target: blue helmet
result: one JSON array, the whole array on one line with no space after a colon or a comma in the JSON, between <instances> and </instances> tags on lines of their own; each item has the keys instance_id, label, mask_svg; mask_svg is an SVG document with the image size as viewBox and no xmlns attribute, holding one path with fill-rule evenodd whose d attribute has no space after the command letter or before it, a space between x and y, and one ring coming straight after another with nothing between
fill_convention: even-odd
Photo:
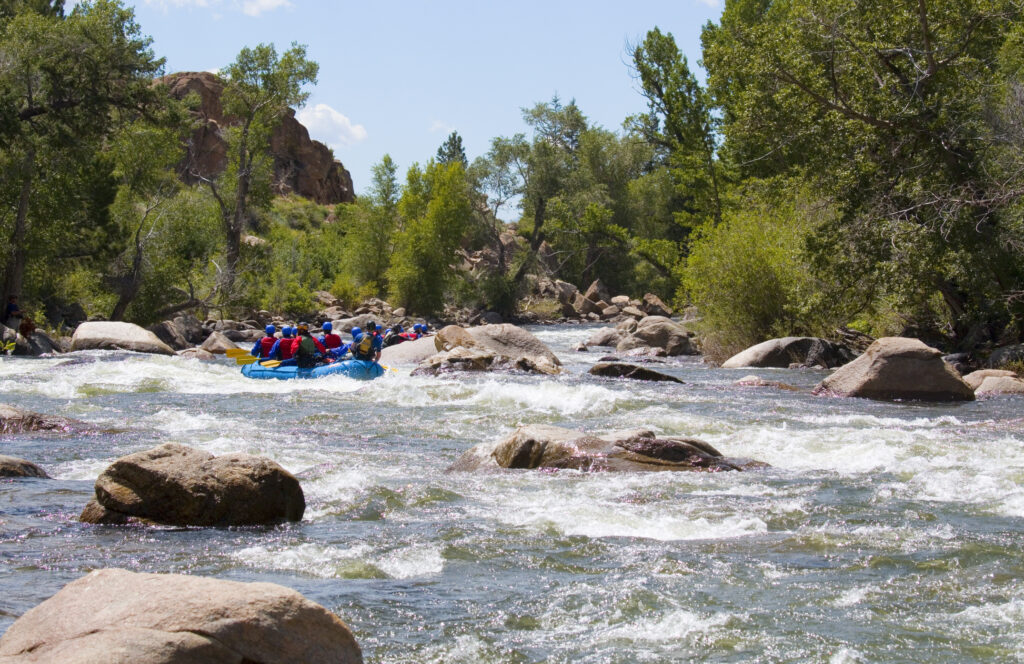
<instances>
[{"instance_id":1,"label":"blue helmet","mask_svg":"<svg viewBox=\"0 0 1024 664\"><path fill-rule=\"evenodd\" d=\"M265 328L265 334L269 336L271 336L275 334L276 329L274 325L272 324L268 324Z\"/></svg>"},{"instance_id":2,"label":"blue helmet","mask_svg":"<svg viewBox=\"0 0 1024 664\"><path fill-rule=\"evenodd\" d=\"M375 329L377 332L381 332L383 329L382 325L380 324L376 324Z\"/></svg>"},{"instance_id":3,"label":"blue helmet","mask_svg":"<svg viewBox=\"0 0 1024 664\"><path fill-rule=\"evenodd\" d=\"M357 327L353 327L351 330L351 334L354 339L358 336L362 334L362 332L361 328Z\"/></svg>"},{"instance_id":4,"label":"blue helmet","mask_svg":"<svg viewBox=\"0 0 1024 664\"><path fill-rule=\"evenodd\" d=\"M292 328L288 326L284 326L286 327L282 327L282 334L284 338L288 338L291 337L292 333Z\"/></svg>"},{"instance_id":5,"label":"blue helmet","mask_svg":"<svg viewBox=\"0 0 1024 664\"><path fill-rule=\"evenodd\" d=\"M423 326L421 324L417 323L413 325L413 330L416 332L420 332L423 330Z\"/></svg>"},{"instance_id":6,"label":"blue helmet","mask_svg":"<svg viewBox=\"0 0 1024 664\"><path fill-rule=\"evenodd\" d=\"M328 333L332 331L333 327L332 323L329 321L322 323L322 328L323 332Z\"/></svg>"}]
</instances>

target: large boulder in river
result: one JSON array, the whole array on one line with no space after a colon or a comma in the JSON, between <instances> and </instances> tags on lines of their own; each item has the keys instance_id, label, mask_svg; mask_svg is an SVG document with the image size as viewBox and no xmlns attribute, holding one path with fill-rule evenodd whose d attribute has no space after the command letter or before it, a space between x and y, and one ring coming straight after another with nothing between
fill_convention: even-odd
<instances>
[{"instance_id":1,"label":"large boulder in river","mask_svg":"<svg viewBox=\"0 0 1024 664\"><path fill-rule=\"evenodd\" d=\"M428 336L387 347L382 350L380 363L387 364L417 364L436 354L437 350L434 337Z\"/></svg>"},{"instance_id":2,"label":"large boulder in river","mask_svg":"<svg viewBox=\"0 0 1024 664\"><path fill-rule=\"evenodd\" d=\"M32 462L22 459L5 455L0 455L0 478L47 478L49 477L42 468Z\"/></svg>"},{"instance_id":3,"label":"large boulder in river","mask_svg":"<svg viewBox=\"0 0 1024 664\"><path fill-rule=\"evenodd\" d=\"M648 316L655 316L670 317L673 313L672 309L667 306L659 297L651 293L646 293L643 298L641 308Z\"/></svg>"},{"instance_id":4,"label":"large boulder in river","mask_svg":"<svg viewBox=\"0 0 1024 664\"><path fill-rule=\"evenodd\" d=\"M0 434L10 434L40 431L57 432L83 432L90 428L86 423L62 417L41 414L6 405L0 403Z\"/></svg>"},{"instance_id":5,"label":"large boulder in river","mask_svg":"<svg viewBox=\"0 0 1024 664\"><path fill-rule=\"evenodd\" d=\"M272 583L245 583L186 575L137 573L119 569L99 569L67 585L55 595L27 612L11 625L0 640L0 663L47 662L66 664L190 664L206 663L241 664L280 664L302 662L330 662L340 664L358 664L363 661L361 651L348 626L334 614L291 589Z\"/></svg>"},{"instance_id":6,"label":"large boulder in river","mask_svg":"<svg viewBox=\"0 0 1024 664\"><path fill-rule=\"evenodd\" d=\"M177 325L172 321L167 320L150 326L147 329L154 333L160 340L176 351L180 351L190 347L190 343L185 337Z\"/></svg>"},{"instance_id":7,"label":"large boulder in river","mask_svg":"<svg viewBox=\"0 0 1024 664\"><path fill-rule=\"evenodd\" d=\"M620 353L634 349L646 347L663 349L668 356L693 355L700 353L686 328L668 318L661 316L648 316L638 322L636 330L622 339L616 346L616 351Z\"/></svg>"},{"instance_id":8,"label":"large boulder in river","mask_svg":"<svg viewBox=\"0 0 1024 664\"><path fill-rule=\"evenodd\" d=\"M414 372L419 375L432 375L454 371L518 370L546 374L558 374L561 370L561 364L557 357L547 346L528 331L510 324L482 326L468 329L453 325L446 326L437 332L434 338L438 353L424 361Z\"/></svg>"},{"instance_id":9,"label":"large boulder in river","mask_svg":"<svg viewBox=\"0 0 1024 664\"><path fill-rule=\"evenodd\" d=\"M858 358L842 367L826 378L815 388L814 393L885 400L909 399L931 401L966 401L974 399L974 392L953 368L943 361L941 352L916 339L897 337L885 337L877 340Z\"/></svg>"},{"instance_id":10,"label":"large boulder in river","mask_svg":"<svg viewBox=\"0 0 1024 664\"><path fill-rule=\"evenodd\" d=\"M657 438L651 431L639 430L612 433L605 436L594 436L579 431L548 425L528 425L520 428L504 439L491 443L480 444L463 454L449 469L453 471L474 471L503 468L514 469L570 469L588 471L663 471L698 470L711 471L736 470L763 464L728 459L706 442L690 438Z\"/></svg>"},{"instance_id":11,"label":"large boulder in river","mask_svg":"<svg viewBox=\"0 0 1024 664\"><path fill-rule=\"evenodd\" d=\"M588 346L594 346L615 347L622 339L623 335L621 331L615 327L604 327L594 331L585 343Z\"/></svg>"},{"instance_id":12,"label":"large boulder in river","mask_svg":"<svg viewBox=\"0 0 1024 664\"><path fill-rule=\"evenodd\" d=\"M95 499L87 505L81 516L82 521L90 523L127 523L133 520L179 526L224 526L268 524L301 520L305 507L304 495L298 481L293 475L271 460L240 453L218 456L181 444L167 443L161 446L116 459L98 478L95 485Z\"/></svg>"},{"instance_id":13,"label":"large boulder in river","mask_svg":"<svg viewBox=\"0 0 1024 664\"><path fill-rule=\"evenodd\" d=\"M224 354L229 350L240 347L222 332L218 331L213 331L200 346L200 349L213 354Z\"/></svg>"},{"instance_id":14,"label":"large boulder in river","mask_svg":"<svg viewBox=\"0 0 1024 664\"><path fill-rule=\"evenodd\" d=\"M175 351L152 332L132 323L122 322L106 322L96 321L82 323L74 332L71 347L73 351L88 350L124 350L155 354L174 355Z\"/></svg>"},{"instance_id":15,"label":"large boulder in river","mask_svg":"<svg viewBox=\"0 0 1024 664\"><path fill-rule=\"evenodd\" d=\"M787 368L793 365L812 367L832 368L844 365L854 359L855 355L850 349L827 340L813 337L785 337L765 341L755 345L731 357L722 364L722 368L756 367L761 368Z\"/></svg>"}]
</instances>

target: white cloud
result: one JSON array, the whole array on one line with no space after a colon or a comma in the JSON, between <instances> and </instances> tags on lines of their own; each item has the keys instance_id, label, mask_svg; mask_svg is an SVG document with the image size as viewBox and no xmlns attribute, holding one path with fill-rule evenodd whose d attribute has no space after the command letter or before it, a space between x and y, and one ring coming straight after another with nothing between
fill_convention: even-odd
<instances>
[{"instance_id":1,"label":"white cloud","mask_svg":"<svg viewBox=\"0 0 1024 664\"><path fill-rule=\"evenodd\" d=\"M353 124L349 118L326 104L321 103L297 111L296 117L309 131L312 137L325 143L333 149L351 145L367 138L368 134L364 126L359 124Z\"/></svg>"},{"instance_id":2,"label":"white cloud","mask_svg":"<svg viewBox=\"0 0 1024 664\"><path fill-rule=\"evenodd\" d=\"M439 120L434 120L429 129L430 133L435 133L440 132L449 133L453 131L453 127Z\"/></svg>"},{"instance_id":3,"label":"white cloud","mask_svg":"<svg viewBox=\"0 0 1024 664\"><path fill-rule=\"evenodd\" d=\"M292 6L292 0L232 0L228 2L224 0L145 0L146 4L154 6L166 12L171 9L186 8L220 8L226 5L242 12L247 15L255 17L267 12L280 8Z\"/></svg>"},{"instance_id":4,"label":"white cloud","mask_svg":"<svg viewBox=\"0 0 1024 664\"><path fill-rule=\"evenodd\" d=\"M722 0L695 0L700 4L708 6L712 8L718 8L722 7Z\"/></svg>"},{"instance_id":5,"label":"white cloud","mask_svg":"<svg viewBox=\"0 0 1024 664\"><path fill-rule=\"evenodd\" d=\"M246 15L253 16L258 16L263 13L269 11L282 7L291 7L292 3L288 0L243 0L242 5L242 10Z\"/></svg>"}]
</instances>

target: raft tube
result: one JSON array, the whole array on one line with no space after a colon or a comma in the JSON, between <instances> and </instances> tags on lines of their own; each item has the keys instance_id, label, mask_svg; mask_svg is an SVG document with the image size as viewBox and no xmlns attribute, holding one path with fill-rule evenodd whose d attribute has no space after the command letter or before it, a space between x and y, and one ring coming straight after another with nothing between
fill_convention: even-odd
<instances>
[{"instance_id":1,"label":"raft tube","mask_svg":"<svg viewBox=\"0 0 1024 664\"><path fill-rule=\"evenodd\" d=\"M345 375L351 378L362 380L369 380L379 377L384 374L384 368L378 363L372 361L351 359L318 366L311 369L301 369L294 365L279 366L271 368L265 367L256 362L242 366L241 371L243 376L256 379L278 379L285 380L298 378L303 379L319 378L334 375Z\"/></svg>"}]
</instances>

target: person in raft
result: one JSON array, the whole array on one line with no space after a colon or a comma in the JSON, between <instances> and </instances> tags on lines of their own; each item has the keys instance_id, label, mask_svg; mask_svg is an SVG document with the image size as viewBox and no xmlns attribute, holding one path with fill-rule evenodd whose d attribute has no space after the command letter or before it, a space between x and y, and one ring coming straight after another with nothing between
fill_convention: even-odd
<instances>
[{"instance_id":1,"label":"person in raft","mask_svg":"<svg viewBox=\"0 0 1024 664\"><path fill-rule=\"evenodd\" d=\"M383 338L382 346L385 348L405 342L410 339L404 334L403 328L400 324L396 324L386 332Z\"/></svg>"},{"instance_id":2,"label":"person in raft","mask_svg":"<svg viewBox=\"0 0 1024 664\"><path fill-rule=\"evenodd\" d=\"M255 342L250 354L260 359L267 359L272 357L271 353L278 341L275 335L276 327L272 324L268 324L265 328L265 336Z\"/></svg>"},{"instance_id":3,"label":"person in raft","mask_svg":"<svg viewBox=\"0 0 1024 664\"><path fill-rule=\"evenodd\" d=\"M327 350L318 339L313 338L310 334L307 323L300 322L297 327L298 336L297 337L298 342L295 346L294 354L297 366L301 368L307 369L315 367L321 359L327 355Z\"/></svg>"},{"instance_id":4,"label":"person in raft","mask_svg":"<svg viewBox=\"0 0 1024 664\"><path fill-rule=\"evenodd\" d=\"M375 329L368 326L366 333L356 326L352 330L353 340L349 347L354 359L366 361L378 361L380 357L380 346L375 335L370 333L368 329Z\"/></svg>"},{"instance_id":5,"label":"person in raft","mask_svg":"<svg viewBox=\"0 0 1024 664\"><path fill-rule=\"evenodd\" d=\"M333 351L343 346L341 337L333 332L333 324L329 321L327 321L322 324L322 334L318 341L329 351Z\"/></svg>"},{"instance_id":6,"label":"person in raft","mask_svg":"<svg viewBox=\"0 0 1024 664\"><path fill-rule=\"evenodd\" d=\"M281 329L281 338L276 340L266 358L278 360L283 362L291 359L293 355L292 342L292 328L284 325Z\"/></svg>"}]
</instances>

